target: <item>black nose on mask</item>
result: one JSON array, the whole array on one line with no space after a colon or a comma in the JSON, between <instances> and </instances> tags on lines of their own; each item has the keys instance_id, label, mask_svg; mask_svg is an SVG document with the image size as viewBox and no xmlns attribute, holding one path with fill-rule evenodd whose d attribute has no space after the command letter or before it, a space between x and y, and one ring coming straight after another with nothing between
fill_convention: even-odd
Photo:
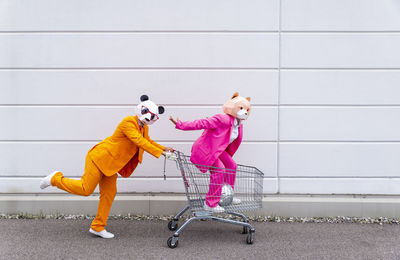
<instances>
[{"instance_id":1,"label":"black nose on mask","mask_svg":"<svg viewBox=\"0 0 400 260\"><path fill-rule=\"evenodd\" d=\"M150 120L146 118L144 119L149 122Z\"/></svg>"}]
</instances>

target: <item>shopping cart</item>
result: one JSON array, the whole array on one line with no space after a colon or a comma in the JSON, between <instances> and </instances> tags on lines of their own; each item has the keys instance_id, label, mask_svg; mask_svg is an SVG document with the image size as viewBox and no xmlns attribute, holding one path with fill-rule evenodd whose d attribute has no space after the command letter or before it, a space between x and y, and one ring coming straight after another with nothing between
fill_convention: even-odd
<instances>
[{"instance_id":1,"label":"shopping cart","mask_svg":"<svg viewBox=\"0 0 400 260\"><path fill-rule=\"evenodd\" d=\"M181 152L175 151L171 158L176 161L177 167L181 173L188 201L188 205L175 216L168 224L168 228L175 233L168 239L167 243L170 248L176 248L178 244L179 235L189 224L195 220L215 220L226 223L243 226L243 234L248 234L246 240L247 244L253 244L255 229L249 222L246 216L240 212L255 210L262 207L263 181L263 173L255 167L242 165L238 165L236 170L205 166L194 164L190 161L190 157L185 155ZM226 176L232 176L236 173L234 189L234 196L237 204L225 202L224 209L224 214L229 214L241 218L243 221L222 218L217 216L210 210L206 210L204 206L207 194L209 190L210 178L210 174L214 173L223 172L227 172ZM189 208L191 212L191 216L178 230L178 220ZM200 169L208 169L207 173L203 173ZM240 203L236 200L239 199Z\"/></svg>"}]
</instances>

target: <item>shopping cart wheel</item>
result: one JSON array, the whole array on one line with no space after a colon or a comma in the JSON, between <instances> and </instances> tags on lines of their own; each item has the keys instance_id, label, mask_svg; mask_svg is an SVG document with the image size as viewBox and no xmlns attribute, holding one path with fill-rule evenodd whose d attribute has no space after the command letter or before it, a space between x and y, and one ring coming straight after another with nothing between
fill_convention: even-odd
<instances>
[{"instance_id":1,"label":"shopping cart wheel","mask_svg":"<svg viewBox=\"0 0 400 260\"><path fill-rule=\"evenodd\" d=\"M167 243L168 247L172 248L176 248L178 245L178 237L175 237L174 236L170 237L167 241Z\"/></svg>"},{"instance_id":2,"label":"shopping cart wheel","mask_svg":"<svg viewBox=\"0 0 400 260\"><path fill-rule=\"evenodd\" d=\"M253 244L254 240L254 231L250 231L246 239L247 244Z\"/></svg>"},{"instance_id":3,"label":"shopping cart wheel","mask_svg":"<svg viewBox=\"0 0 400 260\"><path fill-rule=\"evenodd\" d=\"M172 231L176 231L178 229L178 225L177 221L174 220L170 220L172 221L169 221L168 225L168 229Z\"/></svg>"}]
</instances>

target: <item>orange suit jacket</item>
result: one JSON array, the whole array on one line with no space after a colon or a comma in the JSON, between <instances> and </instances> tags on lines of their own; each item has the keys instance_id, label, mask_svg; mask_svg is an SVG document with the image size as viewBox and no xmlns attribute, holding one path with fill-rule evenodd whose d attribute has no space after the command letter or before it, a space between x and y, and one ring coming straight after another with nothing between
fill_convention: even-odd
<instances>
[{"instance_id":1,"label":"orange suit jacket","mask_svg":"<svg viewBox=\"0 0 400 260\"><path fill-rule=\"evenodd\" d=\"M151 140L148 135L148 126L140 127L137 116L128 116L118 125L113 135L107 138L96 145L88 152L88 155L105 176L111 176L117 173L124 177L129 177L142 160L144 151L149 153L158 158L162 153L165 147Z\"/></svg>"}]
</instances>

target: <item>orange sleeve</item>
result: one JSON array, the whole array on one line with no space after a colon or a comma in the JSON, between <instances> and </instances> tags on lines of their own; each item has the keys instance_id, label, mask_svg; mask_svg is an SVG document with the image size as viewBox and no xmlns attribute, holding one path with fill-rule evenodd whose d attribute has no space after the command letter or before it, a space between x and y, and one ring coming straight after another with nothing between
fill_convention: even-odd
<instances>
[{"instance_id":1,"label":"orange sleeve","mask_svg":"<svg viewBox=\"0 0 400 260\"><path fill-rule=\"evenodd\" d=\"M129 124L129 122L125 121L123 121L120 125L121 130L124 134L127 137L135 144L147 152L158 158L160 157L163 151L161 148L153 144L145 138L142 135L138 130L133 124Z\"/></svg>"},{"instance_id":2,"label":"orange sleeve","mask_svg":"<svg viewBox=\"0 0 400 260\"><path fill-rule=\"evenodd\" d=\"M165 147L160 144L158 144L158 143L154 141L149 138L148 139L150 142L151 143L155 146L156 146L164 151Z\"/></svg>"}]
</instances>

